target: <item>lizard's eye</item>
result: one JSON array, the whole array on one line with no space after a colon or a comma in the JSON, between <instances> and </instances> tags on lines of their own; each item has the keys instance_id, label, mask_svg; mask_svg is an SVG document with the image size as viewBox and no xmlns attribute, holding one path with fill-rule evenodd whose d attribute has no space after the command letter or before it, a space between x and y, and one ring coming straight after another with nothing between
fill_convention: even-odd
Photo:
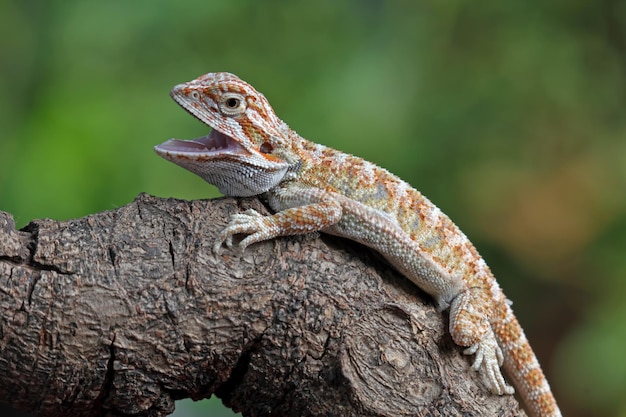
<instances>
[{"instance_id":1,"label":"lizard's eye","mask_svg":"<svg viewBox=\"0 0 626 417\"><path fill-rule=\"evenodd\" d=\"M261 153L267 154L271 153L274 149L274 146L269 142L264 142L260 147L259 149Z\"/></svg>"},{"instance_id":2,"label":"lizard's eye","mask_svg":"<svg viewBox=\"0 0 626 417\"><path fill-rule=\"evenodd\" d=\"M189 93L189 94L191 98L195 100L199 100L200 98L200 93L197 91L194 90Z\"/></svg>"},{"instance_id":3,"label":"lizard's eye","mask_svg":"<svg viewBox=\"0 0 626 417\"><path fill-rule=\"evenodd\" d=\"M226 93L222 98L219 104L220 110L224 115L231 116L235 116L240 114L244 112L246 108L246 103L245 99L242 95L234 93Z\"/></svg>"}]
</instances>

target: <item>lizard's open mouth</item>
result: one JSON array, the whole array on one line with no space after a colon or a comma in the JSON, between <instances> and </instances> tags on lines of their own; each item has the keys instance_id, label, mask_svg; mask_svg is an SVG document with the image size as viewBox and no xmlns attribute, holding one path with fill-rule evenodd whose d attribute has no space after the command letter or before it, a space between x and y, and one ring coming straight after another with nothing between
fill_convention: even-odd
<instances>
[{"instance_id":1,"label":"lizard's open mouth","mask_svg":"<svg viewBox=\"0 0 626 417\"><path fill-rule=\"evenodd\" d=\"M230 137L214 129L213 129L209 135L190 140L171 139L159 145L155 146L155 151L161 156L176 156L199 157L208 157L226 152L230 154L234 153L238 153L242 151L243 147Z\"/></svg>"}]
</instances>

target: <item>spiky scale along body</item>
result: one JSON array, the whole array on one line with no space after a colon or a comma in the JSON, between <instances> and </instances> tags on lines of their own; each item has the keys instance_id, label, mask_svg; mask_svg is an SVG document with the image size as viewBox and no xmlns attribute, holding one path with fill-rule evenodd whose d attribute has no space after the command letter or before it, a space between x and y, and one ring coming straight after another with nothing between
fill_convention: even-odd
<instances>
[{"instance_id":1,"label":"spiky scale along body","mask_svg":"<svg viewBox=\"0 0 626 417\"><path fill-rule=\"evenodd\" d=\"M360 158L305 140L278 118L263 95L234 75L227 73L210 73L175 87L170 94L184 108L213 129L210 135L192 141L170 140L154 148L159 155L195 173L216 186L226 195L235 197L263 195L276 214L264 217L252 210L234 215L213 248L218 253L223 242L232 247L232 238L236 233L249 235L238 244L243 249L253 243L281 236L319 231L352 239L378 251L397 269L435 299L440 309L450 308L450 332L456 344L466 347L465 354L476 354L473 368L479 371L493 393L513 394L513 388L505 382L500 369L502 364L534 417L556 417L561 415L546 379L529 344L502 291L488 267L469 240L448 217L418 191L388 171Z\"/></svg>"}]
</instances>

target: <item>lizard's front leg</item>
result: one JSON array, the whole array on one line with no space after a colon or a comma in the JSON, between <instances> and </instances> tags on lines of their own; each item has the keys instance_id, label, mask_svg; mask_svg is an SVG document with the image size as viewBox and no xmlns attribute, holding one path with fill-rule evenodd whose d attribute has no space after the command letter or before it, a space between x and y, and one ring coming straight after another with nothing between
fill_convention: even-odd
<instances>
[{"instance_id":1,"label":"lizard's front leg","mask_svg":"<svg viewBox=\"0 0 626 417\"><path fill-rule=\"evenodd\" d=\"M251 244L281 236L310 233L335 224L342 218L342 208L336 200L330 200L286 209L273 215L263 216L251 208L244 213L234 214L231 218L229 224L221 232L213 247L214 252L218 254L223 242L229 247L233 247L232 237L237 234L245 234L249 235L239 243L239 247L243 250Z\"/></svg>"}]
</instances>

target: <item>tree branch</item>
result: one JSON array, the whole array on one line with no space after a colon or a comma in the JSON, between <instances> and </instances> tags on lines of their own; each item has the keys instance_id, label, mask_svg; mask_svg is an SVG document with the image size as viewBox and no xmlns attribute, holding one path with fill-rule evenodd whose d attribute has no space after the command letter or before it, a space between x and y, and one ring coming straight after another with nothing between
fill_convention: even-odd
<instances>
[{"instance_id":1,"label":"tree branch","mask_svg":"<svg viewBox=\"0 0 626 417\"><path fill-rule=\"evenodd\" d=\"M249 416L390 416L523 415L512 396L492 396L469 368L470 361L451 340L446 330L446 316L436 312L430 299L366 248L334 237L313 235L278 239L254 245L243 252L225 249L220 257L213 254L210 247L231 213L251 207L266 212L257 199L234 200L184 201L140 195L133 203L118 209L64 222L37 220L17 232L9 214L0 214L0 402L42 416L85 416L118 415L164 416L172 412L177 398L203 399L216 393L226 405Z\"/></svg>"}]
</instances>

